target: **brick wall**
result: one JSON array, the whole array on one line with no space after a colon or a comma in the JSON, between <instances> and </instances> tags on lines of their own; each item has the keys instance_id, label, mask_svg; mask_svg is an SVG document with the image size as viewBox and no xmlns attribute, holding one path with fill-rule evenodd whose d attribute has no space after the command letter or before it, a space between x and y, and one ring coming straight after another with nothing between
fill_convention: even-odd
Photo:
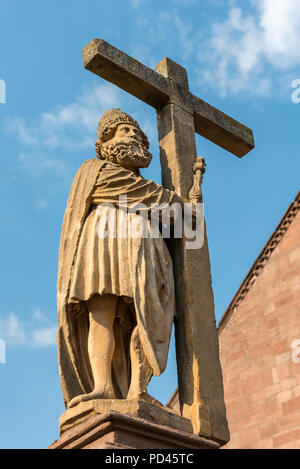
<instances>
[{"instance_id":1,"label":"brick wall","mask_svg":"<svg viewBox=\"0 0 300 469\"><path fill-rule=\"evenodd\" d=\"M219 328L220 356L223 372L225 399L231 436L231 440L224 448L300 448L300 363L293 363L291 343L296 339L300 339L300 211L298 211L287 231L262 268L253 285L245 296L237 305L234 311L227 315Z\"/></svg>"}]
</instances>

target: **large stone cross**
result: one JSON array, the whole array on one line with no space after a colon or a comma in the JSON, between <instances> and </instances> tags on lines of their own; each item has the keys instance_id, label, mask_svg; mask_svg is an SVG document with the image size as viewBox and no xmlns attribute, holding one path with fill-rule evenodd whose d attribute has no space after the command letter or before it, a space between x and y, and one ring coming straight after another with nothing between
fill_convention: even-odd
<instances>
[{"instance_id":1,"label":"large stone cross","mask_svg":"<svg viewBox=\"0 0 300 469\"><path fill-rule=\"evenodd\" d=\"M193 166L196 156L195 132L206 138L239 157L245 156L254 146L253 134L251 130L192 94L189 90L187 73L185 69L168 58L163 59L157 66L156 72L102 40L95 39L83 49L83 59L85 68L123 89L156 109L158 120L158 132L162 173L162 183L166 188L174 190L186 199L193 184ZM197 250L184 249L185 239L173 240L170 247L173 262L176 293L177 317L175 321L176 353L177 357L179 397L181 413L192 421L195 433L223 442L229 439L223 393L222 375L219 361L218 342L214 312L214 305L208 249L206 235L203 247Z\"/></svg>"}]
</instances>

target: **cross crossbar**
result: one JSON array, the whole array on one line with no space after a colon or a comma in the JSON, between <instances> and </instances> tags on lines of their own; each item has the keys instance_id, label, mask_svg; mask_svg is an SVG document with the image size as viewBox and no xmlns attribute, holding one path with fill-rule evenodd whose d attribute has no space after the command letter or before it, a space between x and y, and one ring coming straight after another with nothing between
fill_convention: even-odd
<instances>
[{"instance_id":1,"label":"cross crossbar","mask_svg":"<svg viewBox=\"0 0 300 469\"><path fill-rule=\"evenodd\" d=\"M159 111L169 102L174 92L174 85L194 115L195 132L235 155L241 158L254 148L254 139L252 130L215 108L196 96L189 92L188 87L182 86L148 67L101 39L95 39L83 49L83 59L85 68L119 87Z\"/></svg>"}]
</instances>

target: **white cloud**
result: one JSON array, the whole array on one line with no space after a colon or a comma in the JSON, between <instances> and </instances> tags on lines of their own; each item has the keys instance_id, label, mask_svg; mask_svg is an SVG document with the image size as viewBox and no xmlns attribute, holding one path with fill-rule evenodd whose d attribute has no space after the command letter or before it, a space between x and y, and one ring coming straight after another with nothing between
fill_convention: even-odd
<instances>
[{"instance_id":1,"label":"white cloud","mask_svg":"<svg viewBox=\"0 0 300 469\"><path fill-rule=\"evenodd\" d=\"M39 326L35 326L36 328L31 331L30 336L32 341L32 345L37 346L49 346L56 345L57 324L53 324L47 317L44 313L41 312L39 308L36 308L33 315L35 321L38 322Z\"/></svg>"},{"instance_id":2,"label":"white cloud","mask_svg":"<svg viewBox=\"0 0 300 469\"><path fill-rule=\"evenodd\" d=\"M143 0L130 0L130 3L133 8L137 8L145 1Z\"/></svg>"},{"instance_id":3,"label":"white cloud","mask_svg":"<svg viewBox=\"0 0 300 469\"><path fill-rule=\"evenodd\" d=\"M68 178L72 171L72 161L68 159L63 159L56 156L58 148L73 152L84 149L93 151L96 138L96 130L99 118L106 109L120 106L122 102L120 90L109 83L98 83L91 86L86 86L73 102L58 106L52 111L44 112L31 121L26 121L22 118L18 117L6 118L5 123L5 133L17 135L20 145L20 150L17 163L14 167L13 173L21 173L34 178L39 178L42 174L53 173L59 178ZM45 201L35 203L35 208L45 208Z\"/></svg>"},{"instance_id":4,"label":"white cloud","mask_svg":"<svg viewBox=\"0 0 300 469\"><path fill-rule=\"evenodd\" d=\"M201 45L199 56L201 63L205 66L201 73L201 82L207 82L220 92L223 96L229 93L237 93L245 91L250 91L255 94L266 96L270 94L275 83L286 81L286 87L290 86L290 70L300 65L300 13L299 0L250 0L246 6L251 6L250 11L233 5L229 10L228 15L225 21L213 23L210 35L206 43Z\"/></svg>"},{"instance_id":5,"label":"white cloud","mask_svg":"<svg viewBox=\"0 0 300 469\"><path fill-rule=\"evenodd\" d=\"M26 335L23 324L21 323L19 319L15 313L10 313L6 319L0 319L0 338L5 340L8 345L21 345L25 343L26 339Z\"/></svg>"},{"instance_id":6,"label":"white cloud","mask_svg":"<svg viewBox=\"0 0 300 469\"><path fill-rule=\"evenodd\" d=\"M300 64L300 49L299 45L300 37L300 7L299 0L264 0L256 3L259 11L259 25L263 41L262 46L262 50L270 61L278 68L284 68L294 66Z\"/></svg>"},{"instance_id":7,"label":"white cloud","mask_svg":"<svg viewBox=\"0 0 300 469\"><path fill-rule=\"evenodd\" d=\"M47 207L48 203L46 198L39 198L34 201L34 207L39 210L45 209Z\"/></svg>"},{"instance_id":8,"label":"white cloud","mask_svg":"<svg viewBox=\"0 0 300 469\"><path fill-rule=\"evenodd\" d=\"M177 11L173 11L169 13L161 13L159 20L161 24L162 24L165 32L167 27L170 31L174 28L175 30L175 36L182 50L182 57L184 60L188 59L191 55L194 49L197 40L195 35L193 34L193 30L192 26L182 19ZM169 35L172 38L174 33Z\"/></svg>"},{"instance_id":9,"label":"white cloud","mask_svg":"<svg viewBox=\"0 0 300 469\"><path fill-rule=\"evenodd\" d=\"M33 332L33 340L35 345L40 346L49 346L56 345L56 341L57 327L58 326L54 325L47 328L38 329L34 331Z\"/></svg>"},{"instance_id":10,"label":"white cloud","mask_svg":"<svg viewBox=\"0 0 300 469\"><path fill-rule=\"evenodd\" d=\"M150 17L143 15L136 16L136 27L142 31L145 38L144 43L133 43L131 49L131 54L141 62L155 69L157 63L164 57L160 55L158 57L156 53L160 53L164 50L167 51L169 47L173 47L174 41L176 41L178 51L181 55L183 60L187 60L192 56L199 41L199 31L195 32L191 23L184 20L177 8L162 11L154 17ZM153 52L155 49L155 55Z\"/></svg>"},{"instance_id":11,"label":"white cloud","mask_svg":"<svg viewBox=\"0 0 300 469\"><path fill-rule=\"evenodd\" d=\"M47 317L43 314L39 308L36 308L34 311L33 315L35 319L42 323L44 323L49 321Z\"/></svg>"},{"instance_id":12,"label":"white cloud","mask_svg":"<svg viewBox=\"0 0 300 469\"><path fill-rule=\"evenodd\" d=\"M58 107L52 111L42 113L34 121L27 123L21 118L17 117L11 118L7 118L5 122L5 129L7 133L16 134L24 147L38 146L40 149L49 148L53 149L64 148L75 151L79 149L88 147L93 145L95 139L97 123L101 115L107 108L111 108L120 105L120 91L112 85L105 83L94 85L91 87L85 87L81 94L76 98L74 102ZM46 166L51 165L50 161L47 161ZM45 165L45 160L41 163Z\"/></svg>"},{"instance_id":13,"label":"white cloud","mask_svg":"<svg viewBox=\"0 0 300 469\"><path fill-rule=\"evenodd\" d=\"M21 152L18 157L18 165L14 169L15 172L22 170L21 171L29 176L38 178L44 173L54 172L56 176L60 178L64 178L69 175L70 164L66 161L51 156L47 156L47 152L42 150L38 152L35 148L29 152Z\"/></svg>"},{"instance_id":14,"label":"white cloud","mask_svg":"<svg viewBox=\"0 0 300 469\"><path fill-rule=\"evenodd\" d=\"M27 321L23 321L14 313L10 313L6 319L0 319L0 338L4 340L8 346L21 346L37 347L52 346L56 345L56 339L57 325L51 322L40 310L36 309L32 317Z\"/></svg>"},{"instance_id":15,"label":"white cloud","mask_svg":"<svg viewBox=\"0 0 300 469\"><path fill-rule=\"evenodd\" d=\"M22 142L27 145L33 145L38 143L38 139L33 134L29 132L26 126L24 119L16 117L6 119L5 126L6 133L11 134L16 133L21 141Z\"/></svg>"}]
</instances>

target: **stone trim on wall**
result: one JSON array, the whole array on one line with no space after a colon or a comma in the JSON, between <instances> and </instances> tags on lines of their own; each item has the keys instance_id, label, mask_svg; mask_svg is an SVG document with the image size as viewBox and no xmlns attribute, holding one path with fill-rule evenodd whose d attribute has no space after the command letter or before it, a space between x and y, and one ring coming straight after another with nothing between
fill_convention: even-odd
<instances>
[{"instance_id":1,"label":"stone trim on wall","mask_svg":"<svg viewBox=\"0 0 300 469\"><path fill-rule=\"evenodd\" d=\"M219 333L223 330L231 316L245 298L266 264L274 250L278 246L300 209L300 190L295 199L290 205L276 228L259 255L248 273L221 319L218 326Z\"/></svg>"}]
</instances>

